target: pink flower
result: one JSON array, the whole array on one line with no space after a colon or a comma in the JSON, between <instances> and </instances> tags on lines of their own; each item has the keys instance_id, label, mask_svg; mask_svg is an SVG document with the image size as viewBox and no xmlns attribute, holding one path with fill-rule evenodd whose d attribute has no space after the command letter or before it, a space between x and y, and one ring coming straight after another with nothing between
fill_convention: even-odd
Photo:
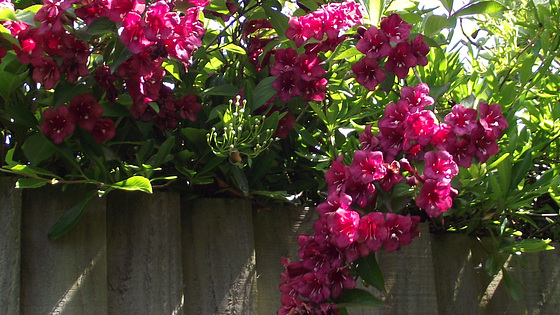
<instances>
[{"instance_id":1,"label":"pink flower","mask_svg":"<svg viewBox=\"0 0 560 315\"><path fill-rule=\"evenodd\" d=\"M186 120L187 118L191 121L196 121L196 116L198 112L202 109L202 105L197 101L196 95L187 95L182 98L175 101L175 106L178 110L181 118Z\"/></svg>"},{"instance_id":2,"label":"pink flower","mask_svg":"<svg viewBox=\"0 0 560 315\"><path fill-rule=\"evenodd\" d=\"M404 124L406 120L410 113L408 107L404 104L400 103L400 104L389 103L385 108L384 116L379 120L378 124L379 128L382 132L386 132L388 128L404 133Z\"/></svg>"},{"instance_id":3,"label":"pink flower","mask_svg":"<svg viewBox=\"0 0 560 315\"><path fill-rule=\"evenodd\" d=\"M352 165L349 168L351 174L356 178L366 183L369 183L375 180L378 180L384 177L386 173L386 169L383 163L383 154L379 151L367 151L359 150L355 152Z\"/></svg>"},{"instance_id":4,"label":"pink flower","mask_svg":"<svg viewBox=\"0 0 560 315\"><path fill-rule=\"evenodd\" d=\"M331 295L333 299L339 298L343 291L355 288L356 282L350 273L350 266L345 266L343 267L335 268L329 271L327 278L327 281L330 287Z\"/></svg>"},{"instance_id":5,"label":"pink flower","mask_svg":"<svg viewBox=\"0 0 560 315\"><path fill-rule=\"evenodd\" d=\"M404 21L402 19L398 14L393 13L388 17L381 18L380 27L385 33L390 41L396 43L400 43L404 41L408 41L408 39L412 26Z\"/></svg>"},{"instance_id":6,"label":"pink flower","mask_svg":"<svg viewBox=\"0 0 560 315\"><path fill-rule=\"evenodd\" d=\"M374 208L375 204L377 195L375 193L375 187L373 183L367 183L355 178L351 176L346 183L344 192L348 194L358 206L364 208L370 205Z\"/></svg>"},{"instance_id":7,"label":"pink flower","mask_svg":"<svg viewBox=\"0 0 560 315\"><path fill-rule=\"evenodd\" d=\"M428 151L424 156L425 165L424 168L424 174L427 179L432 179L436 180L439 184L449 184L452 178L458 174L458 167L453 159L452 155L445 151Z\"/></svg>"},{"instance_id":8,"label":"pink flower","mask_svg":"<svg viewBox=\"0 0 560 315\"><path fill-rule=\"evenodd\" d=\"M315 310L317 315L336 315L340 314L340 312L336 304L332 303L324 303L318 306L320 308Z\"/></svg>"},{"instance_id":9,"label":"pink flower","mask_svg":"<svg viewBox=\"0 0 560 315\"><path fill-rule=\"evenodd\" d=\"M319 303L329 298L331 293L327 284L327 278L325 274L317 272L308 272L303 276L300 284L298 288L298 292L304 297L308 298L310 302Z\"/></svg>"},{"instance_id":10,"label":"pink flower","mask_svg":"<svg viewBox=\"0 0 560 315\"><path fill-rule=\"evenodd\" d=\"M333 192L343 192L345 188L347 182L350 177L350 173L347 166L341 163L343 157L339 157L336 161L333 162L330 169L325 174L325 178L327 183L329 187L329 195Z\"/></svg>"},{"instance_id":11,"label":"pink flower","mask_svg":"<svg viewBox=\"0 0 560 315\"><path fill-rule=\"evenodd\" d=\"M479 162L482 163L486 162L490 157L498 153L499 149L498 145L494 137L496 135L490 131L489 131L482 127L478 127L473 131L471 135L470 148L469 147L470 152L474 152L474 156L478 158Z\"/></svg>"},{"instance_id":12,"label":"pink flower","mask_svg":"<svg viewBox=\"0 0 560 315\"><path fill-rule=\"evenodd\" d=\"M302 100L307 102L312 101L323 101L325 98L325 92L328 81L324 78L320 78L310 81L300 81L302 97Z\"/></svg>"},{"instance_id":13,"label":"pink flower","mask_svg":"<svg viewBox=\"0 0 560 315\"><path fill-rule=\"evenodd\" d=\"M42 115L44 121L41 126L41 130L44 134L52 139L54 143L58 144L63 142L64 139L72 135L75 128L75 126L71 119L70 114L69 108L66 106L60 106L54 110L52 108L48 108L44 111Z\"/></svg>"},{"instance_id":14,"label":"pink flower","mask_svg":"<svg viewBox=\"0 0 560 315\"><path fill-rule=\"evenodd\" d=\"M392 252L403 246L405 246L411 243L413 238L418 236L419 234L416 229L420 221L420 217L407 215L408 216L403 216L392 213L387 213L386 216L385 225L388 230L388 236L384 243L384 249L388 252Z\"/></svg>"},{"instance_id":15,"label":"pink flower","mask_svg":"<svg viewBox=\"0 0 560 315\"><path fill-rule=\"evenodd\" d=\"M372 150L378 146L379 144L379 140L371 131L372 126L371 124L366 126L365 130L361 133L359 137L359 141L362 146L362 150Z\"/></svg>"},{"instance_id":16,"label":"pink flower","mask_svg":"<svg viewBox=\"0 0 560 315\"><path fill-rule=\"evenodd\" d=\"M352 210L339 209L327 217L327 223L330 231L333 235L333 244L340 248L344 248L350 245L355 240L359 225L360 220L360 216L357 212Z\"/></svg>"},{"instance_id":17,"label":"pink flower","mask_svg":"<svg viewBox=\"0 0 560 315\"><path fill-rule=\"evenodd\" d=\"M365 54L368 58L375 59L385 58L390 54L391 46L384 32L378 29L374 26L372 26L367 30L366 30L362 38L357 42L356 49Z\"/></svg>"},{"instance_id":18,"label":"pink flower","mask_svg":"<svg viewBox=\"0 0 560 315\"><path fill-rule=\"evenodd\" d=\"M290 72L294 70L298 60L298 55L297 51L292 48L288 48L284 49L279 49L275 52L275 56L274 65L270 70L270 74L274 76L279 76L283 73Z\"/></svg>"},{"instance_id":19,"label":"pink flower","mask_svg":"<svg viewBox=\"0 0 560 315\"><path fill-rule=\"evenodd\" d=\"M462 139L455 142L449 144L447 151L454 156L452 157L459 167L469 168L472 164L472 160L474 156L474 147L471 146L469 140L465 139Z\"/></svg>"},{"instance_id":20,"label":"pink flower","mask_svg":"<svg viewBox=\"0 0 560 315\"><path fill-rule=\"evenodd\" d=\"M45 89L48 90L52 89L58 82L60 78L60 71L57 63L52 58L46 57L40 57L32 60L32 64L34 68L32 76L33 80L37 82L42 84Z\"/></svg>"},{"instance_id":21,"label":"pink flower","mask_svg":"<svg viewBox=\"0 0 560 315\"><path fill-rule=\"evenodd\" d=\"M322 61L320 57L316 54L301 54L297 61L296 67L294 68L294 72L300 76L302 80L307 81L314 81L320 78L326 74L326 71L320 64Z\"/></svg>"},{"instance_id":22,"label":"pink flower","mask_svg":"<svg viewBox=\"0 0 560 315\"><path fill-rule=\"evenodd\" d=\"M83 20L88 25L96 19L100 17L104 17L108 15L109 10L108 9L109 1L105 0L83 0L78 2L78 7L74 11L76 15ZM112 2L129 2L120 0L118 1L116 0Z\"/></svg>"},{"instance_id":23,"label":"pink flower","mask_svg":"<svg viewBox=\"0 0 560 315\"><path fill-rule=\"evenodd\" d=\"M169 38L172 34L175 25L179 24L179 15L175 12L170 12L170 9L168 5L164 0L160 0L151 4L146 12L145 21L144 33L147 39L152 41L156 41Z\"/></svg>"},{"instance_id":24,"label":"pink flower","mask_svg":"<svg viewBox=\"0 0 560 315\"><path fill-rule=\"evenodd\" d=\"M387 164L386 168L387 172L386 172L385 176L378 181L380 186L383 191L387 192L396 184L402 182L404 178L400 171L400 163L397 161L392 161L391 163Z\"/></svg>"},{"instance_id":25,"label":"pink flower","mask_svg":"<svg viewBox=\"0 0 560 315\"><path fill-rule=\"evenodd\" d=\"M417 64L421 66L425 66L428 64L428 60L426 57L430 50L430 47L424 42L423 38L424 37L420 34L416 36L412 42L412 51L414 55L417 59Z\"/></svg>"},{"instance_id":26,"label":"pink flower","mask_svg":"<svg viewBox=\"0 0 560 315\"><path fill-rule=\"evenodd\" d=\"M478 109L480 113L479 124L487 131L489 136L495 140L500 138L503 131L509 126L505 118L502 114L502 110L499 104L495 104L489 105L486 103L479 103Z\"/></svg>"},{"instance_id":27,"label":"pink flower","mask_svg":"<svg viewBox=\"0 0 560 315\"><path fill-rule=\"evenodd\" d=\"M289 133L293 127L296 122L292 115L288 112L285 112L285 115L279 120L278 125L275 132L274 131L273 137L278 137L282 139L286 139L288 137Z\"/></svg>"},{"instance_id":28,"label":"pink flower","mask_svg":"<svg viewBox=\"0 0 560 315\"><path fill-rule=\"evenodd\" d=\"M380 148L382 149L385 156L386 160L391 160L402 151L405 139L404 132L399 128L386 128L382 129L378 136L379 136L380 140Z\"/></svg>"},{"instance_id":29,"label":"pink flower","mask_svg":"<svg viewBox=\"0 0 560 315\"><path fill-rule=\"evenodd\" d=\"M120 36L121 40L128 49L135 54L140 53L147 47L154 43L145 37L144 29L146 26L144 22L139 14L135 12L129 12L123 20L122 24L123 30Z\"/></svg>"},{"instance_id":30,"label":"pink flower","mask_svg":"<svg viewBox=\"0 0 560 315\"><path fill-rule=\"evenodd\" d=\"M69 107L72 120L82 128L90 132L92 131L97 121L101 116L103 112L103 107L98 103L92 95L88 93L88 94L79 95L71 99Z\"/></svg>"},{"instance_id":31,"label":"pink flower","mask_svg":"<svg viewBox=\"0 0 560 315\"><path fill-rule=\"evenodd\" d=\"M362 242L369 252L376 252L382 247L383 243L388 237L388 231L385 225L385 218L382 212L371 212L361 218L358 231L358 239ZM361 256L367 256L366 254Z\"/></svg>"},{"instance_id":32,"label":"pink flower","mask_svg":"<svg viewBox=\"0 0 560 315\"><path fill-rule=\"evenodd\" d=\"M352 70L356 76L356 81L368 89L368 90L373 91L376 89L377 85L384 81L386 77L386 73L384 72L382 68L378 67L377 63L372 59L366 57L352 65Z\"/></svg>"},{"instance_id":33,"label":"pink flower","mask_svg":"<svg viewBox=\"0 0 560 315\"><path fill-rule=\"evenodd\" d=\"M419 145L425 146L429 144L434 133L435 133L437 125L437 119L432 111L424 110L419 112L413 113L407 117L407 119L405 122L405 132L407 141L416 141Z\"/></svg>"},{"instance_id":34,"label":"pink flower","mask_svg":"<svg viewBox=\"0 0 560 315\"><path fill-rule=\"evenodd\" d=\"M405 79L408 75L409 69L417 64L417 60L411 50L411 45L406 40L405 42L401 42L391 49L391 51L385 65L385 69L390 72L394 73L397 77L401 79Z\"/></svg>"},{"instance_id":35,"label":"pink flower","mask_svg":"<svg viewBox=\"0 0 560 315\"><path fill-rule=\"evenodd\" d=\"M451 126L445 123L439 123L436 127L430 143L438 149L441 150L447 150L449 146L453 144L456 140L457 136L451 129Z\"/></svg>"},{"instance_id":36,"label":"pink flower","mask_svg":"<svg viewBox=\"0 0 560 315\"><path fill-rule=\"evenodd\" d=\"M278 92L278 96L283 102L287 102L294 97L300 96L303 93L300 89L300 78L295 73L291 72L281 74L273 83L272 86Z\"/></svg>"},{"instance_id":37,"label":"pink flower","mask_svg":"<svg viewBox=\"0 0 560 315\"><path fill-rule=\"evenodd\" d=\"M423 110L427 106L434 105L434 99L428 95L429 91L429 88L427 84L423 83L424 84L419 84L413 87L403 87L401 94L401 98L398 103L398 104L402 103L406 105L411 113L414 113Z\"/></svg>"},{"instance_id":38,"label":"pink flower","mask_svg":"<svg viewBox=\"0 0 560 315\"><path fill-rule=\"evenodd\" d=\"M446 115L444 119L451 126L454 133L460 136L462 136L469 133L477 127L477 120L478 112L473 109L465 108L460 104L456 104L458 105L453 106L452 112Z\"/></svg>"},{"instance_id":39,"label":"pink flower","mask_svg":"<svg viewBox=\"0 0 560 315\"><path fill-rule=\"evenodd\" d=\"M14 49L17 55L20 62L26 64L31 62L31 61L41 57L44 51L44 36L39 34L36 28L27 28L22 30L17 34L17 38L20 46L13 45L13 49Z\"/></svg>"},{"instance_id":40,"label":"pink flower","mask_svg":"<svg viewBox=\"0 0 560 315\"><path fill-rule=\"evenodd\" d=\"M427 179L424 183L421 190L420 195L416 199L416 203L418 207L425 210L427 214L431 217L436 217L451 208L452 204L452 199L450 196L451 191L449 184L444 184L440 183L436 180L432 179Z\"/></svg>"},{"instance_id":41,"label":"pink flower","mask_svg":"<svg viewBox=\"0 0 560 315\"><path fill-rule=\"evenodd\" d=\"M145 9L145 0L129 0L125 1L119 0L107 0L108 12L108 16L111 21L118 23L122 22L128 12L134 12L138 14L142 14Z\"/></svg>"},{"instance_id":42,"label":"pink flower","mask_svg":"<svg viewBox=\"0 0 560 315\"><path fill-rule=\"evenodd\" d=\"M107 118L97 119L93 129L91 131L92 136L93 134L94 139L97 143L101 143L114 137L115 135L115 127L114 122L110 119Z\"/></svg>"},{"instance_id":43,"label":"pink flower","mask_svg":"<svg viewBox=\"0 0 560 315\"><path fill-rule=\"evenodd\" d=\"M302 44L309 39L305 33L304 35L304 25L301 17L291 17L288 24L288 28L286 32L286 37L291 40L293 40L298 48L301 47Z\"/></svg>"},{"instance_id":44,"label":"pink flower","mask_svg":"<svg viewBox=\"0 0 560 315\"><path fill-rule=\"evenodd\" d=\"M334 212L340 208L345 210L349 209L349 208L352 203L352 198L348 195L344 193L332 193L328 195L328 196L326 201L322 203L317 206L317 211L321 217L326 217L329 213Z\"/></svg>"}]
</instances>

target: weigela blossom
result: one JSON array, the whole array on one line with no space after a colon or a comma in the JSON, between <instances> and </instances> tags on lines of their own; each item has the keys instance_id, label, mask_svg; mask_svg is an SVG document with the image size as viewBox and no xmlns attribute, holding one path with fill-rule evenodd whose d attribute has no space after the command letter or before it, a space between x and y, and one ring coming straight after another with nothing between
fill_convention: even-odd
<instances>
[{"instance_id":1,"label":"weigela blossom","mask_svg":"<svg viewBox=\"0 0 560 315\"><path fill-rule=\"evenodd\" d=\"M359 139L360 145L362 146L362 150L372 150L378 147L379 143L379 138L373 134L371 130L372 126L371 124L366 126L365 130L360 134Z\"/></svg>"},{"instance_id":2,"label":"weigela blossom","mask_svg":"<svg viewBox=\"0 0 560 315\"><path fill-rule=\"evenodd\" d=\"M275 90L278 91L278 96L281 101L287 102L294 97L302 95L302 92L300 88L300 83L301 81L298 75L293 72L287 72L282 74L274 81L272 85Z\"/></svg>"},{"instance_id":3,"label":"weigela blossom","mask_svg":"<svg viewBox=\"0 0 560 315\"><path fill-rule=\"evenodd\" d=\"M391 46L387 37L383 31L379 29L372 25L368 30L365 31L362 38L357 42L356 49L363 53L368 57L372 59L377 59L384 58L388 56L391 50Z\"/></svg>"},{"instance_id":4,"label":"weigela blossom","mask_svg":"<svg viewBox=\"0 0 560 315\"><path fill-rule=\"evenodd\" d=\"M453 132L457 135L462 136L471 132L477 127L477 119L478 113L476 110L468 108L464 108L460 103L452 107L452 112L446 115L444 119L452 128Z\"/></svg>"},{"instance_id":5,"label":"weigela blossom","mask_svg":"<svg viewBox=\"0 0 560 315\"><path fill-rule=\"evenodd\" d=\"M294 72L301 77L302 80L307 81L313 81L318 79L322 77L326 74L326 71L320 64L322 60L317 54L304 54L299 55L296 66L294 68Z\"/></svg>"},{"instance_id":6,"label":"weigela blossom","mask_svg":"<svg viewBox=\"0 0 560 315\"><path fill-rule=\"evenodd\" d=\"M384 241L383 244L385 251L392 252L403 246L405 246L411 243L413 238L418 236L419 234L416 229L420 221L420 217L407 215L408 216L403 216L391 213L386 213L385 226L387 228L388 236Z\"/></svg>"},{"instance_id":7,"label":"weigela blossom","mask_svg":"<svg viewBox=\"0 0 560 315\"><path fill-rule=\"evenodd\" d=\"M379 151L367 151L359 150L354 153L354 156L352 164L349 168L351 174L356 178L366 183L373 182L374 180L378 180L384 177L386 173L386 169L383 163L383 154Z\"/></svg>"},{"instance_id":8,"label":"weigela blossom","mask_svg":"<svg viewBox=\"0 0 560 315\"><path fill-rule=\"evenodd\" d=\"M309 81L303 81L305 80L300 81L302 97L302 100L307 102L312 101L321 101L325 99L325 92L328 80L324 78L319 78Z\"/></svg>"},{"instance_id":9,"label":"weigela blossom","mask_svg":"<svg viewBox=\"0 0 560 315\"><path fill-rule=\"evenodd\" d=\"M103 108L95 99L91 94L87 93L87 94L78 95L70 100L69 108L72 120L82 128L90 132L92 131L94 127L96 122L101 116L103 112Z\"/></svg>"},{"instance_id":10,"label":"weigela blossom","mask_svg":"<svg viewBox=\"0 0 560 315\"><path fill-rule=\"evenodd\" d=\"M479 123L484 129L488 134L488 136L494 139L497 139L501 137L502 133L508 126L507 120L505 118L502 114L502 110L499 104L495 104L489 105L486 103L480 103L478 107L480 114Z\"/></svg>"},{"instance_id":11,"label":"weigela blossom","mask_svg":"<svg viewBox=\"0 0 560 315\"><path fill-rule=\"evenodd\" d=\"M339 209L332 213L327 216L327 223L330 231L333 235L332 241L337 247L342 248L349 246L355 240L359 225L360 219L360 215L355 211L348 209Z\"/></svg>"},{"instance_id":12,"label":"weigela blossom","mask_svg":"<svg viewBox=\"0 0 560 315\"><path fill-rule=\"evenodd\" d=\"M474 146L470 146L470 141L466 139L460 139L449 144L447 148L448 152L452 155L454 160L457 164L457 165L461 167L468 168L472 165L472 160L474 156Z\"/></svg>"},{"instance_id":13,"label":"weigela blossom","mask_svg":"<svg viewBox=\"0 0 560 315\"><path fill-rule=\"evenodd\" d=\"M52 139L54 143L58 144L63 142L65 138L66 138L72 135L75 128L75 126L71 118L70 111L68 107L63 105L64 106L60 106L54 110L51 108L47 108L42 114L43 118L43 122L41 126L41 130L44 134Z\"/></svg>"},{"instance_id":14,"label":"weigela blossom","mask_svg":"<svg viewBox=\"0 0 560 315\"><path fill-rule=\"evenodd\" d=\"M383 17L380 23L380 27L384 32L387 36L390 41L396 43L400 43L404 41L408 41L408 39L412 26L404 21L402 19L398 14L394 13L387 17Z\"/></svg>"},{"instance_id":15,"label":"weigela blossom","mask_svg":"<svg viewBox=\"0 0 560 315\"><path fill-rule=\"evenodd\" d=\"M385 80L386 74L384 70L380 67L377 64L374 60L366 57L361 60L353 64L351 68L356 77L356 81L369 90L374 91L378 85Z\"/></svg>"},{"instance_id":16,"label":"weigela blossom","mask_svg":"<svg viewBox=\"0 0 560 315\"><path fill-rule=\"evenodd\" d=\"M405 127L405 133L407 141L414 141L421 145L421 146L425 146L429 144L436 130L437 124L437 119L435 115L432 111L426 110L422 110L422 111L410 114L407 118L404 125Z\"/></svg>"},{"instance_id":17,"label":"weigela blossom","mask_svg":"<svg viewBox=\"0 0 560 315\"><path fill-rule=\"evenodd\" d=\"M342 266L344 267L335 268L331 269L327 276L327 282L329 286L332 298L335 299L339 297L344 290L352 289L356 287L356 282L351 275L349 266Z\"/></svg>"},{"instance_id":18,"label":"weigela blossom","mask_svg":"<svg viewBox=\"0 0 560 315\"><path fill-rule=\"evenodd\" d=\"M452 155L445 151L428 151L424 156L424 160L425 164L424 169L424 174L426 178L433 179L442 184L449 184L452 178L458 174L458 167L453 159Z\"/></svg>"},{"instance_id":19,"label":"weigela blossom","mask_svg":"<svg viewBox=\"0 0 560 315\"><path fill-rule=\"evenodd\" d=\"M474 152L474 156L477 158L480 163L484 163L488 160L490 156L497 154L499 150L498 144L496 142L495 134L488 130L482 127L478 127L471 134L469 151Z\"/></svg>"},{"instance_id":20,"label":"weigela blossom","mask_svg":"<svg viewBox=\"0 0 560 315\"><path fill-rule=\"evenodd\" d=\"M33 59L31 63L34 67L32 77L34 81L42 84L45 89L49 90L53 88L58 82L60 78L60 70L58 65L55 60L49 57L38 57L40 58Z\"/></svg>"},{"instance_id":21,"label":"weigela blossom","mask_svg":"<svg viewBox=\"0 0 560 315\"><path fill-rule=\"evenodd\" d=\"M394 73L397 77L401 79L405 79L408 75L409 69L417 65L417 60L412 51L410 43L406 41L398 43L395 47L392 47L387 60L385 64L385 70Z\"/></svg>"},{"instance_id":22,"label":"weigela blossom","mask_svg":"<svg viewBox=\"0 0 560 315\"><path fill-rule=\"evenodd\" d=\"M91 133L97 143L101 143L107 140L112 139L115 135L115 124L111 119L107 118L101 118L96 121Z\"/></svg>"},{"instance_id":23,"label":"weigela blossom","mask_svg":"<svg viewBox=\"0 0 560 315\"><path fill-rule=\"evenodd\" d=\"M407 106L410 113L413 113L424 110L425 106L429 106L434 104L434 99L428 95L429 91L428 85L424 83L417 85L413 87L403 87L401 91L401 97L397 104L403 104Z\"/></svg>"},{"instance_id":24,"label":"weigela blossom","mask_svg":"<svg viewBox=\"0 0 560 315\"><path fill-rule=\"evenodd\" d=\"M135 12L128 12L124 18L122 24L123 30L120 36L121 40L126 47L132 52L136 54L141 53L147 47L153 45L153 42L147 39L145 36L144 28L146 27L146 24L142 18L141 15Z\"/></svg>"},{"instance_id":25,"label":"weigela blossom","mask_svg":"<svg viewBox=\"0 0 560 315\"><path fill-rule=\"evenodd\" d=\"M416 203L418 207L425 210L427 214L431 217L436 217L451 208L452 204L450 185L441 183L434 179L427 179L423 184L420 194L416 199Z\"/></svg>"},{"instance_id":26,"label":"weigela blossom","mask_svg":"<svg viewBox=\"0 0 560 315\"><path fill-rule=\"evenodd\" d=\"M361 218L360 220L358 232L358 238L363 245L368 251L363 250L362 256L366 256L370 253L379 251L383 245L383 242L387 239L388 235L388 230L385 226L385 216L380 212L371 212Z\"/></svg>"}]
</instances>

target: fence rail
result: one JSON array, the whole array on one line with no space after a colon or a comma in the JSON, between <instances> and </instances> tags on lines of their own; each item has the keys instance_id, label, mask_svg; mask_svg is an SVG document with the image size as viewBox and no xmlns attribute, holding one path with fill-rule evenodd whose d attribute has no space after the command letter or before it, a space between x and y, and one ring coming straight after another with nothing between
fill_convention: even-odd
<instances>
[{"instance_id":1,"label":"fence rail","mask_svg":"<svg viewBox=\"0 0 560 315\"><path fill-rule=\"evenodd\" d=\"M283 270L280 257L297 257L297 235L312 234L316 213L309 209L278 205L269 209L254 209L250 201L241 199L207 199L187 200L176 193L160 192L152 194L116 192L90 202L76 228L58 239L47 240L47 231L66 210L80 201L87 191L85 187L70 187L63 193L56 187L27 190L14 190L14 179L0 177L0 314L202 314L275 314L280 302L279 275ZM381 314L553 314L560 306L560 251L523 255L525 262L515 259L510 261L508 267L522 288L523 296L518 302L509 297L501 274L490 278L480 266L488 257L480 243L463 235L429 235L426 226L422 226L422 236L397 253L377 253L388 291L386 294L374 293L386 301L387 307L375 310L351 309L351 315Z\"/></svg>"}]
</instances>

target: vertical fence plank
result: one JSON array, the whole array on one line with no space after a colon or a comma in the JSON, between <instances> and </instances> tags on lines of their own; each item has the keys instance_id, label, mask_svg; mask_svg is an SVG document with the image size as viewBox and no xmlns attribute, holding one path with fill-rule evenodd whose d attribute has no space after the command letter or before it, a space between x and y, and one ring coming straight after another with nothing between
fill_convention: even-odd
<instances>
[{"instance_id":1,"label":"vertical fence plank","mask_svg":"<svg viewBox=\"0 0 560 315\"><path fill-rule=\"evenodd\" d=\"M10 177L2 177L0 180L0 275L0 314L5 314L10 315L15 314L19 314L20 274L20 265L21 205L21 190L14 189L15 180Z\"/></svg>"},{"instance_id":2,"label":"vertical fence plank","mask_svg":"<svg viewBox=\"0 0 560 315\"><path fill-rule=\"evenodd\" d=\"M269 209L261 209L256 211L254 219L255 235L255 244L257 264L258 282L258 314L275 314L280 307L281 294L279 290L279 285L281 281L280 276L284 269L281 263L281 257L288 257L294 260L298 257L297 253L299 246L297 239L300 234L314 235L313 225L314 221L319 218L317 211L306 207L280 206L276 205Z\"/></svg>"},{"instance_id":3,"label":"vertical fence plank","mask_svg":"<svg viewBox=\"0 0 560 315\"><path fill-rule=\"evenodd\" d=\"M84 187L69 187L65 192L61 192L59 187L25 190L22 206L22 226L21 287L21 314L105 314L107 310L106 271L106 239L105 218L106 212L104 200L96 198L92 199L79 222L71 231L55 240L47 240L47 233L51 226L69 209L80 202L88 190Z\"/></svg>"},{"instance_id":4,"label":"vertical fence plank","mask_svg":"<svg viewBox=\"0 0 560 315\"><path fill-rule=\"evenodd\" d=\"M115 192L108 195L107 234L108 274L107 283L109 296L108 301L109 314L181 314L183 305L182 284L180 224L180 199L178 194L158 192L152 195L136 192Z\"/></svg>"},{"instance_id":5,"label":"vertical fence plank","mask_svg":"<svg viewBox=\"0 0 560 315\"><path fill-rule=\"evenodd\" d=\"M198 199L190 202L186 202L182 213L183 243L183 262L185 290L185 314L237 314L250 315L256 313L256 276L254 239L251 203L247 200L239 199Z\"/></svg>"},{"instance_id":6,"label":"vertical fence plank","mask_svg":"<svg viewBox=\"0 0 560 315\"><path fill-rule=\"evenodd\" d=\"M377 253L377 259L384 277L387 294L383 295L378 291L371 289L374 294L381 298L387 304L387 308L373 309L361 309L349 308L349 314L353 315L380 314L432 314L437 313L437 302L432 255L431 240L429 229L427 224L421 224L420 227L421 236L413 240L412 243L395 252L388 253L382 250Z\"/></svg>"}]
</instances>

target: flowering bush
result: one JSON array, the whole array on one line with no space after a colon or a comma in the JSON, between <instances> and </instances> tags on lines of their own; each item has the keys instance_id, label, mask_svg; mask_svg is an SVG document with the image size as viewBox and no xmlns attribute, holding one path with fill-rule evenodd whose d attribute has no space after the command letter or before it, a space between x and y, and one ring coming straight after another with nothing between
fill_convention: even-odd
<instances>
[{"instance_id":1,"label":"flowering bush","mask_svg":"<svg viewBox=\"0 0 560 315\"><path fill-rule=\"evenodd\" d=\"M100 196L114 189L145 191L167 188L195 196L219 194L253 199L257 207L271 198L316 206L320 216L313 236L299 236L299 260L283 259L281 314L338 314L344 302L377 305L381 302L366 291L355 289L356 277L384 291L383 282L375 261L375 251L395 251L417 238L419 221L430 221L434 230L461 230L500 237L488 272L496 273L504 254L545 249L546 241L510 240L524 230L530 237L551 231L557 236L556 222L535 222L530 216L542 210L537 198L558 200L557 151L550 161L530 147L556 149L558 110L540 111L529 101L551 92L558 81L544 61L537 72L531 72L537 57L518 67L528 48L494 67L513 64L511 68L479 75L485 66L470 55L471 74L458 59L459 53L446 50L458 20L502 14L521 8L513 3L503 4L493 1L476 1L456 10L449 1L441 1L447 12L444 16L406 1L305 1L253 0L67 1L45 0L38 5L29 0L1 1L0 6L0 120L4 142L0 156L3 172L18 175L17 187L32 188L48 185L91 184ZM528 18L510 28L527 28L518 34L548 35L551 41L532 48L536 57L541 49L556 53L559 37L539 26L530 30L530 16L555 16L558 12L535 5L534 12L521 12ZM93 192L67 212L51 230L48 236L59 237L77 222ZM537 115L552 124L547 130L530 119ZM471 43L471 54L488 48ZM485 27L500 35L499 28L490 21Z\"/></svg>"}]
</instances>

